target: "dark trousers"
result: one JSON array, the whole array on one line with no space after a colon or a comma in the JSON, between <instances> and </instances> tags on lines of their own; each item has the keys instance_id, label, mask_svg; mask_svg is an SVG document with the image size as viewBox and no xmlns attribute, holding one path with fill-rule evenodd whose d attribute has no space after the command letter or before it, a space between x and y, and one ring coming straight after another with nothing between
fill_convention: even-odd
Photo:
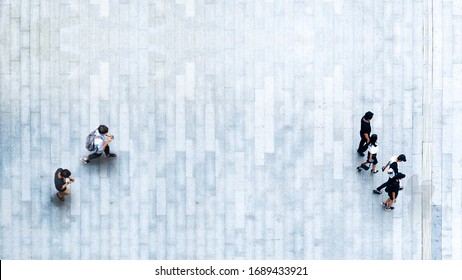
<instances>
[{"instance_id":1,"label":"dark trousers","mask_svg":"<svg viewBox=\"0 0 462 280\"><path fill-rule=\"evenodd\" d=\"M363 153L368 149L368 146L366 138L365 139L364 134L360 133L361 139L360 144L359 142L359 146L357 150L357 151Z\"/></svg>"},{"instance_id":2,"label":"dark trousers","mask_svg":"<svg viewBox=\"0 0 462 280\"><path fill-rule=\"evenodd\" d=\"M96 151L95 153L88 155L88 160L93 160L91 159L99 158L102 154L103 153L99 154ZM108 156L110 153L110 149L108 144L104 150L105 155Z\"/></svg>"},{"instance_id":3,"label":"dark trousers","mask_svg":"<svg viewBox=\"0 0 462 280\"><path fill-rule=\"evenodd\" d=\"M388 181L387 181L378 187L377 190L379 191L384 188L390 183L393 181L392 178L389 178Z\"/></svg>"}]
</instances>

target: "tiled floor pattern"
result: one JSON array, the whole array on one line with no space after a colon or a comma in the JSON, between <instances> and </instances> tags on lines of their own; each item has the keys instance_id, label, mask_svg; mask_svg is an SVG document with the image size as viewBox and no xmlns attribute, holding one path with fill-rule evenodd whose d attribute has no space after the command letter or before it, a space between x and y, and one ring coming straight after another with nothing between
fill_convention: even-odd
<instances>
[{"instance_id":1,"label":"tiled floor pattern","mask_svg":"<svg viewBox=\"0 0 462 280\"><path fill-rule=\"evenodd\" d=\"M435 259L462 259L462 153L457 153L462 137L458 122L462 117L462 1L280 0L139 0L22 1L2 0L0 4L0 82L1 212L0 259ZM374 111L373 132L378 134L380 167L392 155L405 153L409 160L400 168L407 176L394 213L385 213L371 190L386 180L386 175L354 172L361 159L356 153L361 115L368 110ZM116 160L103 158L86 166L78 161L85 154L84 141L88 132L103 122L116 137L110 148L119 155ZM69 168L77 179L70 197L63 204L54 197L53 174L57 167Z\"/></svg>"}]
</instances>

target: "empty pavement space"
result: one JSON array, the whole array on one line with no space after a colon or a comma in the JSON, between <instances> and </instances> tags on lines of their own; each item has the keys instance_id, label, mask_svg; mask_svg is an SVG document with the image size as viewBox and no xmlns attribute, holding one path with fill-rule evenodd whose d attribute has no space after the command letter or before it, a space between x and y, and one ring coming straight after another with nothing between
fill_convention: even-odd
<instances>
[{"instance_id":1,"label":"empty pavement space","mask_svg":"<svg viewBox=\"0 0 462 280\"><path fill-rule=\"evenodd\" d=\"M1 208L0 259L355 259L462 259L462 153L457 152L462 143L462 1L280 0L75 0L26 1L0 0L0 198ZM372 194L372 190L387 179L385 173L355 172L363 159L356 154L361 116L367 111L373 111L372 129L379 137L379 168L393 155L406 154L408 162L400 164L400 170L407 175L393 212L385 213L379 202L386 197ZM103 158L84 166L78 159L87 154L84 137L99 124L105 124L116 139L109 145L118 158ZM76 180L65 202L58 201L52 178L57 167L69 168Z\"/></svg>"}]
</instances>

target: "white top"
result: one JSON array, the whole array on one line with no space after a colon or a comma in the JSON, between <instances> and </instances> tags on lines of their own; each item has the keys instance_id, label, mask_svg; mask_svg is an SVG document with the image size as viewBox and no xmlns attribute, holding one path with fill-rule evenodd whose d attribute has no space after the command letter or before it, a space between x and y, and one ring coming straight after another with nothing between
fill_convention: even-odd
<instances>
[{"instance_id":1,"label":"white top","mask_svg":"<svg viewBox=\"0 0 462 280\"><path fill-rule=\"evenodd\" d=\"M101 154L103 153L104 149L104 142L108 141L106 136L99 133L98 129L97 128L95 134L96 136L94 141L94 145L96 149L96 153Z\"/></svg>"},{"instance_id":2,"label":"white top","mask_svg":"<svg viewBox=\"0 0 462 280\"><path fill-rule=\"evenodd\" d=\"M369 145L368 153L369 152L372 154L377 154L379 149L378 150L378 146Z\"/></svg>"},{"instance_id":3,"label":"white top","mask_svg":"<svg viewBox=\"0 0 462 280\"><path fill-rule=\"evenodd\" d=\"M390 166L387 167L387 172L389 176L389 178L393 178L396 175L393 169L390 168ZM390 164L394 162L398 162L398 156L392 156L390 159Z\"/></svg>"},{"instance_id":4,"label":"white top","mask_svg":"<svg viewBox=\"0 0 462 280\"><path fill-rule=\"evenodd\" d=\"M392 178L396 175L393 169L389 168L388 168L387 172L389 176L389 178Z\"/></svg>"}]
</instances>

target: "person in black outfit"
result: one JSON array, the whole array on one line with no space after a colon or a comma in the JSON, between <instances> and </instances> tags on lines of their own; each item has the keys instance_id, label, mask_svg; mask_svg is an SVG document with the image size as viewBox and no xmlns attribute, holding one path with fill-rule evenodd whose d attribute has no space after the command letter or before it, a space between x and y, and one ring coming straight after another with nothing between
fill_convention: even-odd
<instances>
[{"instance_id":1,"label":"person in black outfit","mask_svg":"<svg viewBox=\"0 0 462 280\"><path fill-rule=\"evenodd\" d=\"M61 201L65 201L64 197L71 194L71 190L67 187L71 184L74 183L74 178L71 177L71 172L67 169L58 168L55 173L54 179L55 187L58 191L57 196ZM66 182L66 179L70 180Z\"/></svg>"},{"instance_id":2,"label":"person in black outfit","mask_svg":"<svg viewBox=\"0 0 462 280\"><path fill-rule=\"evenodd\" d=\"M389 212L395 208L391 206L395 203L396 203L396 199L398 195L400 186L400 180L404 178L405 178L405 174L399 173L397 173L393 178L392 182L388 184L386 189L385 189L388 195L388 199L385 201L380 203L385 207L385 211Z\"/></svg>"},{"instance_id":3,"label":"person in black outfit","mask_svg":"<svg viewBox=\"0 0 462 280\"><path fill-rule=\"evenodd\" d=\"M368 111L364 115L361 120L361 127L360 134L361 140L358 147L357 151L360 156L364 156L364 152L368 149L368 146L370 142L370 138L371 128L370 122L374 114L372 112Z\"/></svg>"},{"instance_id":4,"label":"person in black outfit","mask_svg":"<svg viewBox=\"0 0 462 280\"><path fill-rule=\"evenodd\" d=\"M388 181L379 186L377 189L373 190L374 195L375 194L381 194L382 192L381 190L387 186L388 184L392 182L395 175L398 174L398 163L401 162L406 162L406 157L403 153L397 157L395 155L382 169L383 170L388 167L387 174L388 172L389 177ZM401 186L399 190L403 189Z\"/></svg>"}]
</instances>

